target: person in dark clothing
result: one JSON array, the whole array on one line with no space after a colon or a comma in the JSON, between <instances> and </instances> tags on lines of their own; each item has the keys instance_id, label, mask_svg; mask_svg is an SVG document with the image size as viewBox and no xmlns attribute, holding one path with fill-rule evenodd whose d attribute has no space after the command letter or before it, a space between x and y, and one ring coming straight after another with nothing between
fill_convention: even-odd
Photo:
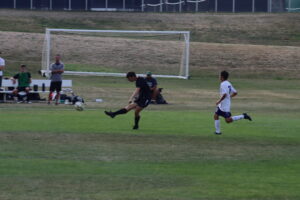
<instances>
[{"instance_id":1,"label":"person in dark clothing","mask_svg":"<svg viewBox=\"0 0 300 200\"><path fill-rule=\"evenodd\" d=\"M12 77L11 79L14 85L15 84L17 79L18 81L18 87L12 91L15 97L16 101L18 100L18 93L21 92L25 92L26 94L27 103L31 103L29 99L29 95L28 95L30 91L31 78L31 74L27 71L26 65L21 65L20 68L20 73L17 74Z\"/></svg>"},{"instance_id":2,"label":"person in dark clothing","mask_svg":"<svg viewBox=\"0 0 300 200\"><path fill-rule=\"evenodd\" d=\"M112 118L113 118L118 115L123 114L125 114L131 110L135 109L135 123L133 127L133 129L137 129L139 128L140 114L141 111L148 106L151 100L151 91L145 79L145 78L136 76L135 72L128 72L126 78L127 76L128 81L133 82L135 82L136 86L136 88L131 96L129 100L129 104L126 107L119 110L115 112L107 111L104 113Z\"/></svg>"},{"instance_id":3,"label":"person in dark clothing","mask_svg":"<svg viewBox=\"0 0 300 200\"><path fill-rule=\"evenodd\" d=\"M151 93L151 100L155 102L156 102L158 94L160 93L159 90L159 88L157 86L157 81L153 76L152 78L152 73L148 71L146 74L147 75L146 77L146 81L149 87L150 87Z\"/></svg>"}]
</instances>

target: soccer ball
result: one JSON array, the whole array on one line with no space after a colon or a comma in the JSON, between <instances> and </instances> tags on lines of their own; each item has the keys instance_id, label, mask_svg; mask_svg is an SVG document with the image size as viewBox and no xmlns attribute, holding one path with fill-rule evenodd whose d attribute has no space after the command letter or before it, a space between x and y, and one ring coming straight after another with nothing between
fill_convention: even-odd
<instances>
[{"instance_id":1,"label":"soccer ball","mask_svg":"<svg viewBox=\"0 0 300 200\"><path fill-rule=\"evenodd\" d=\"M82 102L78 101L74 104L75 109L78 111L83 111L84 109L84 104Z\"/></svg>"}]
</instances>

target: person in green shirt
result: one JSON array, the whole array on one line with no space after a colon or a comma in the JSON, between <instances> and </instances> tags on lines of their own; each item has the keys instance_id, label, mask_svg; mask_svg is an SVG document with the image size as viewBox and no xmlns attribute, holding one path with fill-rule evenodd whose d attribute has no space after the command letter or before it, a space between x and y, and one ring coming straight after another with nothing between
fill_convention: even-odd
<instances>
[{"instance_id":1,"label":"person in green shirt","mask_svg":"<svg viewBox=\"0 0 300 200\"><path fill-rule=\"evenodd\" d=\"M29 95L28 95L30 91L31 78L31 74L27 71L27 69L26 65L21 65L20 68L20 73L17 74L11 78L11 79L14 85L15 84L17 79L18 81L18 87L13 90L13 93L16 98L17 99L19 92L25 92L26 94L27 103L30 103L29 99Z\"/></svg>"}]
</instances>

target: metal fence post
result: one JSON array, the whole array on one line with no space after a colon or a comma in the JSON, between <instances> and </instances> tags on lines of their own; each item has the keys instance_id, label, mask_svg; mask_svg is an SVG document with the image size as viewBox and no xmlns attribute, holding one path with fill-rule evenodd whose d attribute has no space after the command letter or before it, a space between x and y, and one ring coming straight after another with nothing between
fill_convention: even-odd
<instances>
[{"instance_id":1,"label":"metal fence post","mask_svg":"<svg viewBox=\"0 0 300 200\"><path fill-rule=\"evenodd\" d=\"M182 10L182 5L181 0L180 0L179 5L179 11L181 14Z\"/></svg>"},{"instance_id":2,"label":"metal fence post","mask_svg":"<svg viewBox=\"0 0 300 200\"><path fill-rule=\"evenodd\" d=\"M50 7L49 5L51 11L52 9L52 0L50 0Z\"/></svg>"},{"instance_id":3,"label":"metal fence post","mask_svg":"<svg viewBox=\"0 0 300 200\"><path fill-rule=\"evenodd\" d=\"M232 12L235 13L235 0L233 0L232 3Z\"/></svg>"},{"instance_id":4,"label":"metal fence post","mask_svg":"<svg viewBox=\"0 0 300 200\"><path fill-rule=\"evenodd\" d=\"M73 9L72 8L72 4L71 6L72 3L72 0L69 0L69 10Z\"/></svg>"},{"instance_id":5,"label":"metal fence post","mask_svg":"<svg viewBox=\"0 0 300 200\"><path fill-rule=\"evenodd\" d=\"M268 12L271 13L272 11L272 0L269 0L268 3Z\"/></svg>"},{"instance_id":6,"label":"metal fence post","mask_svg":"<svg viewBox=\"0 0 300 200\"><path fill-rule=\"evenodd\" d=\"M162 0L160 0L160 12L164 11L163 10L163 5L161 4L163 4Z\"/></svg>"}]
</instances>

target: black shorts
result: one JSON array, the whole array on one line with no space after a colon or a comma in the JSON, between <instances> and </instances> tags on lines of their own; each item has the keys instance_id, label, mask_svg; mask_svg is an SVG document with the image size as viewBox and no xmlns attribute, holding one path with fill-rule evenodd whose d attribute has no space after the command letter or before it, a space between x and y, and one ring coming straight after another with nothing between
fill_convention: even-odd
<instances>
[{"instance_id":1,"label":"black shorts","mask_svg":"<svg viewBox=\"0 0 300 200\"><path fill-rule=\"evenodd\" d=\"M62 87L62 81L56 81L54 82L55 81L51 82L50 87L50 92L54 92L55 91L60 92Z\"/></svg>"},{"instance_id":2,"label":"black shorts","mask_svg":"<svg viewBox=\"0 0 300 200\"><path fill-rule=\"evenodd\" d=\"M2 87L2 76L0 76L0 87Z\"/></svg>"},{"instance_id":3,"label":"black shorts","mask_svg":"<svg viewBox=\"0 0 300 200\"><path fill-rule=\"evenodd\" d=\"M25 91L27 90L25 89L30 87L17 87L18 92Z\"/></svg>"},{"instance_id":4,"label":"black shorts","mask_svg":"<svg viewBox=\"0 0 300 200\"><path fill-rule=\"evenodd\" d=\"M151 100L151 98L139 98L134 102L140 107L145 108L150 104Z\"/></svg>"},{"instance_id":5,"label":"black shorts","mask_svg":"<svg viewBox=\"0 0 300 200\"><path fill-rule=\"evenodd\" d=\"M229 112L224 112L218 107L215 113L216 114L219 116L221 116L225 118L230 118L231 117L231 113Z\"/></svg>"}]
</instances>

